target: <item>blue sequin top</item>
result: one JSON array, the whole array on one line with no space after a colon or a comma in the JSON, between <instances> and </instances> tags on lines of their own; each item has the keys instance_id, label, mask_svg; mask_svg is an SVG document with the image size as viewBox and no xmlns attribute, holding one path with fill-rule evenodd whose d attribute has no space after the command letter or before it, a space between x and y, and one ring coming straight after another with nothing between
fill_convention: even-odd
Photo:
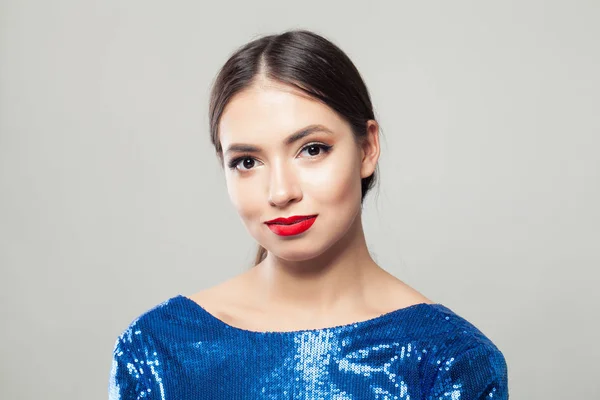
<instances>
[{"instance_id":1,"label":"blue sequin top","mask_svg":"<svg viewBox=\"0 0 600 400\"><path fill-rule=\"evenodd\" d=\"M329 328L282 332L257 332L231 326L211 314L194 301L183 295L176 295L138 316L115 341L109 381L109 399L227 400L248 399L300 400L435 399L463 400L508 399L507 366L501 351L476 327L443 305L422 303L395 310L369 320Z\"/></svg>"}]
</instances>

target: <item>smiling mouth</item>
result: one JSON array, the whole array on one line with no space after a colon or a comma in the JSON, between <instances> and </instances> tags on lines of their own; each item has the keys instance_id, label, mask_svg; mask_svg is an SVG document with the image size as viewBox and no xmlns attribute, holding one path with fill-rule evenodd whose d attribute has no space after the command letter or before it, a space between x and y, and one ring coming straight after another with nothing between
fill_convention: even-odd
<instances>
[{"instance_id":1,"label":"smiling mouth","mask_svg":"<svg viewBox=\"0 0 600 400\"><path fill-rule=\"evenodd\" d=\"M287 236L289 237L299 235L310 229L314 223L318 215L314 215L312 216L301 217L296 217L295 216L296 220L292 222L276 221L267 223L267 225L271 231L279 236Z\"/></svg>"},{"instance_id":2,"label":"smiling mouth","mask_svg":"<svg viewBox=\"0 0 600 400\"><path fill-rule=\"evenodd\" d=\"M314 218L314 216L307 216L307 217L297 220L293 222L287 222L289 223L283 222L270 222L266 224L271 225L292 225Z\"/></svg>"}]
</instances>

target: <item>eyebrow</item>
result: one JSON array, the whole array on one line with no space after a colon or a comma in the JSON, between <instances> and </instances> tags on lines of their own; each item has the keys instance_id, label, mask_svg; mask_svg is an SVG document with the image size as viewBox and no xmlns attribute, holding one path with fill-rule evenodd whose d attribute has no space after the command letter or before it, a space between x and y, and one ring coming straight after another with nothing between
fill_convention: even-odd
<instances>
[{"instance_id":1,"label":"eyebrow","mask_svg":"<svg viewBox=\"0 0 600 400\"><path fill-rule=\"evenodd\" d=\"M284 142L286 146L288 146L308 136L317 132L324 132L330 134L334 134L331 130L323 125L318 124L314 124L305 127L293 133L286 138ZM240 152L257 153L261 151L260 148L252 145L244 144L233 144L228 147L225 153L226 154L233 152Z\"/></svg>"}]
</instances>

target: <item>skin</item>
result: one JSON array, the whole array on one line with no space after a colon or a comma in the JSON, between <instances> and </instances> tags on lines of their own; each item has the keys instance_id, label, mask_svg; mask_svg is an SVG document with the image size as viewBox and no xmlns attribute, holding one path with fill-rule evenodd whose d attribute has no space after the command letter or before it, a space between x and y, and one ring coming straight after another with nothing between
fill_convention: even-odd
<instances>
[{"instance_id":1,"label":"skin","mask_svg":"<svg viewBox=\"0 0 600 400\"><path fill-rule=\"evenodd\" d=\"M373 318L394 310L416 304L433 302L378 266L369 254L361 221L361 179L374 173L380 154L378 123L371 119L367 124L367 137L361 143L354 137L349 124L328 106L309 97L296 89L261 78L250 87L234 96L224 110L219 127L228 194L245 227L251 236L269 252L267 258L255 267L216 286L195 294L189 297L222 321L238 328L257 331L287 331L337 326ZM279 217L319 214L309 230L298 236L282 237L272 232L264 222ZM286 137L302 128L315 124L323 125L332 132L318 131L291 144L285 144ZM257 147L261 150L255 153L226 152L234 144L245 144ZM241 156L245 158L233 169L229 169L229 162ZM306 144L323 144L332 146L329 152Z\"/></svg>"}]
</instances>

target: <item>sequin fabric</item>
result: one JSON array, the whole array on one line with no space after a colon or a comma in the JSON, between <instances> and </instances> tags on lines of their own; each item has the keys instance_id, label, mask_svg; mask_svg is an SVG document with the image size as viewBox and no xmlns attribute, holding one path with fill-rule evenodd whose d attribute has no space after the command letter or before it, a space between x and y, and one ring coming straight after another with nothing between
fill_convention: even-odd
<instances>
[{"instance_id":1,"label":"sequin fabric","mask_svg":"<svg viewBox=\"0 0 600 400\"><path fill-rule=\"evenodd\" d=\"M407 400L434 399L463 400L508 399L507 366L503 354L479 329L441 304L417 304L390 312L369 320L329 328L284 332L258 332L234 327L217 318L185 295L177 295L155 306L132 321L115 342L108 386L109 400L126 399L195 400L206 399L332 400L403 399Z\"/></svg>"}]
</instances>

